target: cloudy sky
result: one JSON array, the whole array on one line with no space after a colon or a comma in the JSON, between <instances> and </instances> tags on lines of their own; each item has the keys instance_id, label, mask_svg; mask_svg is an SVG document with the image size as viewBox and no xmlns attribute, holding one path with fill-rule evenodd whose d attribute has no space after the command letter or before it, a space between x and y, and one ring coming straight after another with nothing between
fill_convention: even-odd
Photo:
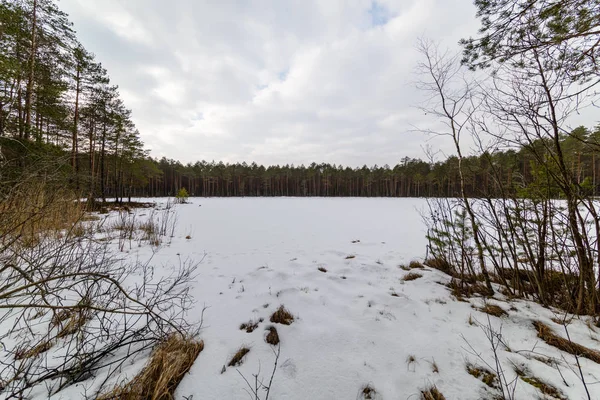
<instances>
[{"instance_id":1,"label":"cloudy sky","mask_svg":"<svg viewBox=\"0 0 600 400\"><path fill-rule=\"evenodd\" d=\"M249 161L271 164L326 162L355 166L366 164L396 164L401 157L423 157L423 147L429 145L440 150L450 150L450 145L417 132L414 128L431 124L430 118L416 108L423 98L414 86L417 55L415 44L417 38L423 36L439 41L445 46L458 50L457 41L476 32L478 25L472 0L95 0L61 0L60 5L74 23L80 40L104 64L126 103L133 111L134 120L153 156L175 158L185 162L200 160Z\"/></svg>"}]
</instances>

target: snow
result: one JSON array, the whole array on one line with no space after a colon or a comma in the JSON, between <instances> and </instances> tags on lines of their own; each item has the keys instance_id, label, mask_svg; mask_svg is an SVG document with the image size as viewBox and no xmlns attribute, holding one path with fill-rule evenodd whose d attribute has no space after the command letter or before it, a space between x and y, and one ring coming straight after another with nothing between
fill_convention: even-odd
<instances>
[{"instance_id":1,"label":"snow","mask_svg":"<svg viewBox=\"0 0 600 400\"><path fill-rule=\"evenodd\" d=\"M201 261L192 289L196 304L189 317L198 321L205 306L201 337L205 343L205 348L177 389L176 399L248 399L247 386L242 375L252 382L256 373L268 384L276 355L264 338L270 315L282 304L296 317L290 326L275 324L281 340L280 356L269 399L359 399L362 388L369 384L381 399L419 398L421 390L435 384L448 400L491 398L499 393L467 373L466 363L496 365L484 331L488 323L488 316L477 309L485 304L481 297L458 302L444 285L451 279L435 269L416 270L423 277L410 281L401 280L408 272L398 267L425 256L426 242L421 213L427 209L423 199L307 198L191 198L188 204L176 205L177 226L171 241L156 248L148 245L122 247L122 255L131 261L151 259L155 265L174 265L179 259ZM498 356L509 383L515 379L512 363L522 366L534 376L554 385L569 399L587 399L573 355L558 351L538 338L531 321L540 320L563 336L562 327L550 320L562 314L524 300L509 301L500 294L488 301L503 308L509 316L499 318L490 316L489 323L509 347L500 346ZM583 317L570 322L569 333L574 341L591 348L597 348L600 331L587 326ZM600 365L586 359L580 359L591 398L600 398ZM516 399L529 399L542 395L537 388L517 379ZM222 368L242 345L251 349L239 367ZM239 329L240 324L261 318L265 319L251 334ZM556 359L558 369L534 359L533 355ZM53 398L75 398L77 390L71 389L56 394ZM148 215L148 210L134 210L138 219ZM483 325L469 324L469 317ZM165 203L166 199L145 199ZM433 362L440 372L433 372Z\"/></svg>"}]
</instances>

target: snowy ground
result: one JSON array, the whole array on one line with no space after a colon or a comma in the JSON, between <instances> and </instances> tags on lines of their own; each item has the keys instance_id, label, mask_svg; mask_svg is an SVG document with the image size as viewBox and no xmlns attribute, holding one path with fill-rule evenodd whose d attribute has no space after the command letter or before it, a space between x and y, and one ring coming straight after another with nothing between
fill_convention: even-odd
<instances>
[{"instance_id":1,"label":"snowy ground","mask_svg":"<svg viewBox=\"0 0 600 400\"><path fill-rule=\"evenodd\" d=\"M281 341L281 352L269 399L360 399L362 390L368 384L377 391L376 399L418 399L421 390L435 384L448 400L491 398L499 393L468 373L466 363L495 366L490 345L479 322L488 326L488 315L477 310L484 302L479 298L463 302L456 301L444 285L450 278L436 270L417 270L424 276L406 283L401 278L408 273L398 267L425 256L425 232L420 213L426 206L425 200L415 199L323 199L275 198L197 199L176 207L178 222L172 244L161 246L153 258L153 264L173 264L178 258L199 260L203 258L192 292L197 302L192 318L198 319L205 304L203 336L205 348L177 390L177 399L249 399L244 375L250 382L256 372L268 383L275 358L271 346L263 341L270 315L282 304L297 318L290 326L276 325ZM517 365L529 374L554 385L569 399L587 399L573 356L558 351L537 338L532 320L541 320L562 335L562 327L551 321L557 314L536 304L521 301L507 302L499 297L490 301L509 313L504 318L489 317L494 330L502 333L506 345L497 350L509 383L516 377L511 364ZM574 341L591 348L597 348L600 332L587 326L584 319L571 321L569 332ZM580 359L591 398L600 398L600 365L586 359ZM517 399L544 398L541 391L518 378L515 393ZM251 349L239 367L222 368L242 345ZM151 246L134 247L128 251L127 257L142 260L151 256ZM239 329L240 324L265 319L251 334ZM550 357L555 363L544 363L535 358ZM67 398L59 393L55 398Z\"/></svg>"}]
</instances>

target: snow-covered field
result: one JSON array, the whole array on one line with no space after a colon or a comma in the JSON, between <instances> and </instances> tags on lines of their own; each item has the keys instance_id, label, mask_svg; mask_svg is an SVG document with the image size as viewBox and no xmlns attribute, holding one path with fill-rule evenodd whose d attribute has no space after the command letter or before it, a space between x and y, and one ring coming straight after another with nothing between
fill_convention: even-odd
<instances>
[{"instance_id":1,"label":"snow-covered field","mask_svg":"<svg viewBox=\"0 0 600 400\"><path fill-rule=\"evenodd\" d=\"M366 384L377 391L373 398L390 399L419 399L423 389L435 385L449 399L471 399L492 398L499 393L468 373L466 364L497 367L485 332L489 316L477 310L485 303L480 297L459 303L443 284L451 279L435 269L415 270L424 276L411 281L401 280L408 272L398 267L425 256L425 229L419 212L427 208L422 199L220 198L193 198L190 203L176 206L177 224L172 243L161 245L151 261L157 265L175 264L178 259L202 260L191 292L197 303L189 318L199 320L202 309L206 307L201 335L205 348L177 390L177 399L249 399L248 388L243 376L253 383L255 373L268 384L275 359L274 348L264 341L270 315L282 304L296 317L291 326L276 324L281 342L280 355L269 399L360 399ZM513 363L528 374L554 385L569 399L588 399L573 356L559 351L538 339L532 321L541 320L560 334L562 327L549 319L560 315L524 300L508 302L499 295L489 302L501 306L509 315L501 318L490 316L489 321L495 332L501 332L504 343L497 352L508 383L516 382L515 399L545 398L538 389L515 376ZM568 326L572 340L590 348L597 348L600 332L577 319ZM600 398L600 366L590 360L579 358L591 398ZM126 258L141 260L151 258L153 249L147 246L125 248ZM242 345L250 349L240 366L223 368ZM241 323L263 320L251 334L239 329ZM148 210L134 210L142 218ZM540 362L547 356L553 361Z\"/></svg>"}]
</instances>

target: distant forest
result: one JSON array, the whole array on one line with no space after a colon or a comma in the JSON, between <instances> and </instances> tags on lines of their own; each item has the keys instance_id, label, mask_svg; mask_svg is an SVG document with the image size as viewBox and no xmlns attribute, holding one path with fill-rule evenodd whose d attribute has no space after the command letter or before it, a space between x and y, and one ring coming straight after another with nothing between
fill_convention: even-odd
<instances>
[{"instance_id":1,"label":"distant forest","mask_svg":"<svg viewBox=\"0 0 600 400\"><path fill-rule=\"evenodd\" d=\"M146 151L131 116L131 112L120 98L118 87L112 84L107 71L78 41L67 15L51 0L31 0L20 2L0 0L0 180L6 183L32 165L47 165L31 173L59 172L72 189L91 199L114 199L119 202L128 197L175 195L180 188L186 188L191 196L351 196L374 197L451 197L460 195L458 158L452 156L441 162L427 162L419 159L403 158L394 167L389 165L354 168L325 163L305 165L264 166L253 163L198 162L185 164L171 159L154 159ZM470 196L527 195L526 189L539 178L538 161L529 147L542 144L530 143L519 148L489 152L464 158L465 192ZM580 127L563 137L561 144L578 187L598 195L600 129Z\"/></svg>"}]
</instances>

